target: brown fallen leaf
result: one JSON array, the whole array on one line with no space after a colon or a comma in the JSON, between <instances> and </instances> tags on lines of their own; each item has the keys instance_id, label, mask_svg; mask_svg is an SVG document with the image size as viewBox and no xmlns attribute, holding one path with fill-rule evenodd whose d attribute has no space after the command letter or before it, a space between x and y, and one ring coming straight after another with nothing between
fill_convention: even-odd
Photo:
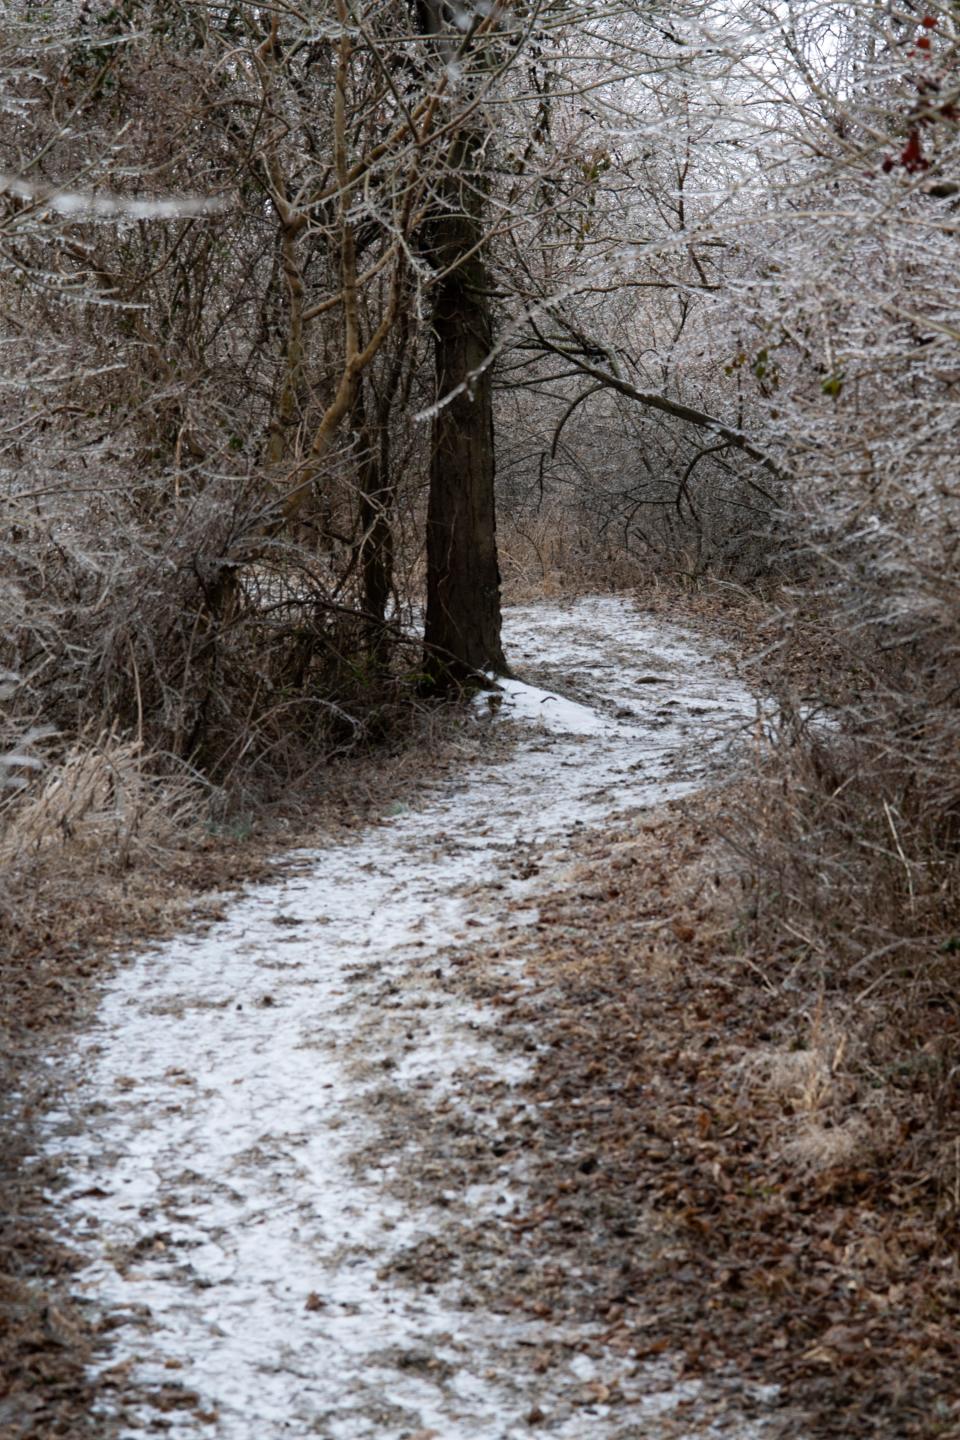
<instances>
[{"instance_id":1,"label":"brown fallen leaf","mask_svg":"<svg viewBox=\"0 0 960 1440\"><path fill-rule=\"evenodd\" d=\"M634 1348L632 1352L636 1359L642 1359L661 1354L670 1348L671 1342L669 1337L664 1336L648 1344Z\"/></svg>"},{"instance_id":2,"label":"brown fallen leaf","mask_svg":"<svg viewBox=\"0 0 960 1440\"><path fill-rule=\"evenodd\" d=\"M580 1396L580 1403L587 1404L603 1403L609 1399L611 1393L610 1388L599 1381L590 1381L582 1390Z\"/></svg>"}]
</instances>

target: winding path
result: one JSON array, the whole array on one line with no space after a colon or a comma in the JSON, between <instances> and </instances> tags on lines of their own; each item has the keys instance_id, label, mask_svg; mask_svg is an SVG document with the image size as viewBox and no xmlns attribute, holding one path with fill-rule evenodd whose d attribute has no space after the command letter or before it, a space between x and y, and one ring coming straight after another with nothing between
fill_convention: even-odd
<instances>
[{"instance_id":1,"label":"winding path","mask_svg":"<svg viewBox=\"0 0 960 1440\"><path fill-rule=\"evenodd\" d=\"M696 639L638 616L624 599L603 598L512 609L504 627L511 663L547 689L507 681L502 701L478 700L478 720L516 738L461 773L438 780L419 808L387 817L355 842L296 853L284 879L249 891L202 937L185 935L122 966L107 988L96 1027L71 1060L66 1102L49 1120L48 1147L64 1157L70 1181L61 1201L63 1220L88 1262L75 1283L90 1305L118 1317L109 1364L128 1366L103 1432L235 1440L316 1436L336 1440L508 1440L535 1432L577 1440L648 1436L684 1395L663 1369L582 1355L578 1339L537 1321L505 1319L472 1304L456 1251L442 1241L453 1216L522 1211L524 1176L519 1161L476 1178L459 1162L418 1189L418 1111L454 1114L461 1136L482 1136L506 1101L520 1105L529 1057L504 1052L492 1014L447 981L478 941L536 918L537 884L556 873L572 832L696 788L755 709L755 702ZM547 1335L566 1344L564 1369L535 1376L525 1358ZM619 1403L574 1406L566 1392L615 1373ZM428 1248L440 1265L398 1263Z\"/></svg>"}]
</instances>

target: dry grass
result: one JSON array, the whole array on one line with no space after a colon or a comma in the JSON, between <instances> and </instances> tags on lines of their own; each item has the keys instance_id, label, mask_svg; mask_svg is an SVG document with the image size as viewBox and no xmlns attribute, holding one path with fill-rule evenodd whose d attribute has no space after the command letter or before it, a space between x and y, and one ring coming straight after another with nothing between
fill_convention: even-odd
<instances>
[{"instance_id":1,"label":"dry grass","mask_svg":"<svg viewBox=\"0 0 960 1440\"><path fill-rule=\"evenodd\" d=\"M148 754L140 742L123 739L113 731L60 748L47 736L43 764L20 774L20 787L8 790L0 812L0 932L8 960L0 975L1 989L24 983L21 963L43 954L45 966L92 942L95 949L111 937L136 935L139 924L146 939L182 910L174 901L198 887L183 885L194 855L199 858L209 844L210 790L186 768ZM203 863L196 865L197 878L211 879Z\"/></svg>"},{"instance_id":2,"label":"dry grass","mask_svg":"<svg viewBox=\"0 0 960 1440\"><path fill-rule=\"evenodd\" d=\"M866 1014L879 1005L896 1020L896 1030L907 1053L946 1046L936 1061L942 1092L931 1097L937 1107L952 1110L958 1098L950 1034L960 1026L960 960L955 938L960 930L960 880L955 855L928 807L908 791L916 778L895 770L885 774L862 763L862 751L842 737L806 737L789 747L780 740L760 758L759 775L735 810L731 836L750 876L751 904L746 924L753 944L790 955L796 981L842 996L852 1014Z\"/></svg>"},{"instance_id":3,"label":"dry grass","mask_svg":"<svg viewBox=\"0 0 960 1440\"><path fill-rule=\"evenodd\" d=\"M831 1010L821 996L807 1022L808 1035L793 1042L795 1048L760 1045L744 1056L740 1067L745 1093L764 1104L775 1103L783 1114L777 1147L780 1157L798 1168L798 1172L813 1177L838 1169L865 1166L874 1167L891 1158L899 1132L876 1089L864 1092L861 1069L856 1054L859 1036L856 1022L844 1023L841 1007Z\"/></svg>"},{"instance_id":4,"label":"dry grass","mask_svg":"<svg viewBox=\"0 0 960 1440\"><path fill-rule=\"evenodd\" d=\"M151 756L139 742L121 738L115 731L57 750L48 736L43 768L28 770L21 788L8 791L0 810L0 925L10 958L86 943L136 942L139 924L145 940L182 921L197 892L222 890L259 875L287 849L351 831L383 813L391 803L414 797L424 782L469 763L482 739L455 703L409 704L379 744L338 758L322 755L298 784L272 797L262 789L217 790L170 756ZM86 921L97 915L92 931Z\"/></svg>"},{"instance_id":5,"label":"dry grass","mask_svg":"<svg viewBox=\"0 0 960 1440\"><path fill-rule=\"evenodd\" d=\"M58 847L64 864L76 864L86 853L108 867L126 867L143 858L158 864L172 848L180 848L202 827L210 791L185 767L164 766L165 774L139 741L122 740L113 730L90 742L78 741L43 769L37 778L9 797L0 815L0 866L7 868L29 863L52 847Z\"/></svg>"},{"instance_id":6,"label":"dry grass","mask_svg":"<svg viewBox=\"0 0 960 1440\"><path fill-rule=\"evenodd\" d=\"M828 1168L832 1154L879 1156L898 1142L886 1111L910 1096L909 1150L941 1192L946 1224L954 1224L960 1213L954 1201L955 1137L960 1129L960 871L958 860L956 706L949 698L951 657L947 652L933 664L921 645L895 663L861 634L844 634L833 611L817 597L771 585L764 593L707 580L691 589L662 581L637 597L644 609L729 640L729 653L750 685L776 698L752 749L752 773L729 798L722 828L745 891L733 929L745 957L772 986L792 993L803 1023L785 1052L765 1056L766 1081L791 1109L783 1144L800 1164Z\"/></svg>"}]
</instances>

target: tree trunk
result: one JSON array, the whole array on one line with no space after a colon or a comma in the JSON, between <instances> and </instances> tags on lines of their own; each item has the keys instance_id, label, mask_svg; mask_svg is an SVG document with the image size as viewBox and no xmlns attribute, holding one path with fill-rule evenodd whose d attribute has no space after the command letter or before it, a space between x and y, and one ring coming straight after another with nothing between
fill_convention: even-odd
<instances>
[{"instance_id":1,"label":"tree trunk","mask_svg":"<svg viewBox=\"0 0 960 1440\"><path fill-rule=\"evenodd\" d=\"M360 561L368 656L378 665L383 663L387 639L386 612L393 588L394 541L391 519L395 503L396 484L390 479L389 424L389 401L377 405L375 423L371 426L367 417L362 381L355 405L354 418L360 444L359 487Z\"/></svg>"},{"instance_id":2,"label":"tree trunk","mask_svg":"<svg viewBox=\"0 0 960 1440\"><path fill-rule=\"evenodd\" d=\"M479 137L472 133L462 136L451 155L449 180L441 201L445 208L430 224L430 261L443 275L436 283L433 312L437 401L454 391L458 393L434 415L427 524L427 602L425 632L425 667L434 687L460 683L482 671L503 672L506 667L501 642L500 580L496 547L494 486L495 462L490 368L481 369L492 347L489 287L482 249L484 196L476 165Z\"/></svg>"}]
</instances>

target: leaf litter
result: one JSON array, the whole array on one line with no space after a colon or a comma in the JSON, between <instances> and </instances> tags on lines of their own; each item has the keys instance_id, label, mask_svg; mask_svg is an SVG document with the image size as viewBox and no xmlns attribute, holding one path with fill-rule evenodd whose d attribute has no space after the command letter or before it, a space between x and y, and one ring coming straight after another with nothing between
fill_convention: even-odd
<instances>
[{"instance_id":1,"label":"leaf litter","mask_svg":"<svg viewBox=\"0 0 960 1440\"><path fill-rule=\"evenodd\" d=\"M609 597L510 610L505 635L517 679L477 703L477 722L508 738L468 771L442 776L412 809L386 816L355 839L289 855L282 879L254 887L202 935L184 935L130 961L108 984L96 1023L71 1054L61 1108L46 1118L46 1153L62 1165L68 1184L53 1200L84 1262L73 1283L80 1303L111 1317L111 1353L100 1365L102 1421L127 1437L208 1435L234 1440L291 1434L379 1440L506 1440L539 1432L571 1440L735 1434L742 1440L784 1432L775 1389L744 1378L727 1358L708 1383L685 1362L680 1336L618 1325L622 1316L570 1297L591 1284L593 1244L623 1265L636 1250L682 1272L688 1261L646 1221L643 1205L567 1226L575 1244L536 1255L571 1195L597 1185L605 1157L566 1151L562 1113L578 1114L583 1096L545 1084L551 1002L526 954L567 905L571 930L588 921L594 897L577 889L576 870L585 835L646 816L721 772L756 714L756 702L698 639L638 615L628 601ZM563 1172L569 1188L544 1194L548 1139ZM641 1193L669 1137L654 1138L635 1181ZM673 921L655 909L635 922L638 934Z\"/></svg>"}]
</instances>

